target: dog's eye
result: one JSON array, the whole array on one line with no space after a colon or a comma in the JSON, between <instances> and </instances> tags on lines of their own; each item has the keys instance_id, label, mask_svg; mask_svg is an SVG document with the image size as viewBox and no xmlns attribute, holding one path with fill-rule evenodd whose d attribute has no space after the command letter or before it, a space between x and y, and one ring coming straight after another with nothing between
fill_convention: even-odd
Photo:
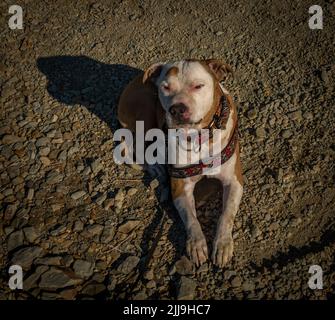
<instances>
[{"instance_id":1,"label":"dog's eye","mask_svg":"<svg viewBox=\"0 0 335 320\"><path fill-rule=\"evenodd\" d=\"M195 89L199 90L200 89L205 85L203 84L197 84L199 85L195 85L194 88Z\"/></svg>"}]
</instances>

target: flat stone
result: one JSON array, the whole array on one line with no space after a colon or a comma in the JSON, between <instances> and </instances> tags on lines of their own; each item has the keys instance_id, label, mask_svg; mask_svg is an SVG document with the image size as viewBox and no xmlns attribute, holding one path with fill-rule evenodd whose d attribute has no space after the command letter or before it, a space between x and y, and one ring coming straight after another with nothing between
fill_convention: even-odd
<instances>
[{"instance_id":1,"label":"flat stone","mask_svg":"<svg viewBox=\"0 0 335 320\"><path fill-rule=\"evenodd\" d=\"M104 209L107 210L109 210L112 206L113 208L114 203L114 199L110 198L110 199L105 200L103 204L104 205Z\"/></svg>"},{"instance_id":2,"label":"flat stone","mask_svg":"<svg viewBox=\"0 0 335 320\"><path fill-rule=\"evenodd\" d=\"M81 191L77 191L71 194L71 198L74 200L77 200L81 198L85 195L86 195L86 192L83 190L79 190Z\"/></svg>"},{"instance_id":3,"label":"flat stone","mask_svg":"<svg viewBox=\"0 0 335 320\"><path fill-rule=\"evenodd\" d=\"M51 256L53 257L48 257L38 258L35 260L35 264L45 265L52 266L58 266L62 265L62 257L58 256Z\"/></svg>"},{"instance_id":4,"label":"flat stone","mask_svg":"<svg viewBox=\"0 0 335 320\"><path fill-rule=\"evenodd\" d=\"M102 231L105 228L102 225L98 224L93 224L95 225L91 225L86 228L87 232L92 236L100 235Z\"/></svg>"},{"instance_id":5,"label":"flat stone","mask_svg":"<svg viewBox=\"0 0 335 320\"><path fill-rule=\"evenodd\" d=\"M41 147L39 150L39 155L42 156L47 156L50 152L51 148L50 150L50 147Z\"/></svg>"},{"instance_id":6,"label":"flat stone","mask_svg":"<svg viewBox=\"0 0 335 320\"><path fill-rule=\"evenodd\" d=\"M127 195L131 197L135 195L136 194L138 190L136 188L132 188L127 191Z\"/></svg>"},{"instance_id":7,"label":"flat stone","mask_svg":"<svg viewBox=\"0 0 335 320\"><path fill-rule=\"evenodd\" d=\"M81 278L86 278L90 277L93 273L94 264L88 261L82 260L76 260L73 266L74 271L76 275L77 275Z\"/></svg>"},{"instance_id":8,"label":"flat stone","mask_svg":"<svg viewBox=\"0 0 335 320\"><path fill-rule=\"evenodd\" d=\"M30 201L33 199L34 195L34 189L30 188L29 187L26 198L29 202Z\"/></svg>"},{"instance_id":9,"label":"flat stone","mask_svg":"<svg viewBox=\"0 0 335 320\"><path fill-rule=\"evenodd\" d=\"M46 183L49 184L55 184L60 183L63 179L63 175L62 175L56 171L50 171L47 175L46 179Z\"/></svg>"},{"instance_id":10,"label":"flat stone","mask_svg":"<svg viewBox=\"0 0 335 320\"><path fill-rule=\"evenodd\" d=\"M92 169L93 174L95 174L102 170L103 168L103 166L99 159L98 159L94 161L93 161L90 166L91 166L91 171Z\"/></svg>"},{"instance_id":11,"label":"flat stone","mask_svg":"<svg viewBox=\"0 0 335 320\"><path fill-rule=\"evenodd\" d=\"M70 288L72 289L66 289L60 292L60 296L65 300L74 300L77 294L78 294L78 290L74 288Z\"/></svg>"},{"instance_id":12,"label":"flat stone","mask_svg":"<svg viewBox=\"0 0 335 320\"><path fill-rule=\"evenodd\" d=\"M248 111L247 115L248 119L252 120L256 118L257 116L257 111L254 109L252 109Z\"/></svg>"},{"instance_id":13,"label":"flat stone","mask_svg":"<svg viewBox=\"0 0 335 320\"><path fill-rule=\"evenodd\" d=\"M103 230L103 232L101 236L101 242L106 244L111 242L113 239L115 234L115 230L114 226L105 226Z\"/></svg>"},{"instance_id":14,"label":"flat stone","mask_svg":"<svg viewBox=\"0 0 335 320\"><path fill-rule=\"evenodd\" d=\"M23 139L17 136L13 135L5 135L2 139L2 143L5 144L11 144L19 142L23 140Z\"/></svg>"},{"instance_id":15,"label":"flat stone","mask_svg":"<svg viewBox=\"0 0 335 320\"><path fill-rule=\"evenodd\" d=\"M42 266L38 266L35 271L35 272L30 275L27 279L24 279L23 284L23 289L26 290L30 290L31 288L38 287L38 281L43 273L47 271L49 268L50 267L44 265Z\"/></svg>"},{"instance_id":16,"label":"flat stone","mask_svg":"<svg viewBox=\"0 0 335 320\"><path fill-rule=\"evenodd\" d=\"M291 130L287 129L285 131L284 129L281 133L281 136L286 139L290 138L293 134Z\"/></svg>"},{"instance_id":17,"label":"flat stone","mask_svg":"<svg viewBox=\"0 0 335 320\"><path fill-rule=\"evenodd\" d=\"M266 135L266 130L262 127L260 127L256 129L256 136L259 138L264 138Z\"/></svg>"},{"instance_id":18,"label":"flat stone","mask_svg":"<svg viewBox=\"0 0 335 320\"><path fill-rule=\"evenodd\" d=\"M84 227L84 223L81 221L79 220L75 222L74 226L73 231L77 232L82 231Z\"/></svg>"},{"instance_id":19,"label":"flat stone","mask_svg":"<svg viewBox=\"0 0 335 320\"><path fill-rule=\"evenodd\" d=\"M118 231L122 233L128 234L129 233L134 229L137 227L140 222L139 220L129 220L119 226Z\"/></svg>"},{"instance_id":20,"label":"flat stone","mask_svg":"<svg viewBox=\"0 0 335 320\"><path fill-rule=\"evenodd\" d=\"M182 276L180 280L180 287L178 293L177 299L180 300L192 300L194 299L196 286L197 286L195 281L191 279L184 276Z\"/></svg>"},{"instance_id":21,"label":"flat stone","mask_svg":"<svg viewBox=\"0 0 335 320\"><path fill-rule=\"evenodd\" d=\"M24 241L24 236L22 230L18 230L10 234L8 238L7 245L8 251L11 251L22 245L23 245Z\"/></svg>"},{"instance_id":22,"label":"flat stone","mask_svg":"<svg viewBox=\"0 0 335 320\"><path fill-rule=\"evenodd\" d=\"M238 276L236 276L232 279L231 283L232 287L240 287L242 283L241 280L242 279Z\"/></svg>"},{"instance_id":23,"label":"flat stone","mask_svg":"<svg viewBox=\"0 0 335 320\"><path fill-rule=\"evenodd\" d=\"M135 269L138 264L140 260L140 258L136 256L129 256L119 265L118 270L120 272L124 274L128 274Z\"/></svg>"},{"instance_id":24,"label":"flat stone","mask_svg":"<svg viewBox=\"0 0 335 320\"><path fill-rule=\"evenodd\" d=\"M60 152L57 158L59 161L66 161L67 159L67 152L68 151L64 150Z\"/></svg>"},{"instance_id":25,"label":"flat stone","mask_svg":"<svg viewBox=\"0 0 335 320\"><path fill-rule=\"evenodd\" d=\"M47 157L40 157L40 161L41 161L43 165L47 167L49 164L50 166L51 160Z\"/></svg>"},{"instance_id":26,"label":"flat stone","mask_svg":"<svg viewBox=\"0 0 335 320\"><path fill-rule=\"evenodd\" d=\"M82 279L76 277L74 273L70 271L66 270L63 270L52 267L49 271L45 272L42 276L39 285L40 288L45 289L54 290L67 287L76 285L82 282Z\"/></svg>"},{"instance_id":27,"label":"flat stone","mask_svg":"<svg viewBox=\"0 0 335 320\"><path fill-rule=\"evenodd\" d=\"M42 247L34 246L33 247L29 247L21 249L18 251L14 253L12 260L12 264L16 264L21 266L24 269L29 269L34 260L42 255L43 251Z\"/></svg>"},{"instance_id":28,"label":"flat stone","mask_svg":"<svg viewBox=\"0 0 335 320\"><path fill-rule=\"evenodd\" d=\"M193 274L194 272L194 268L193 264L186 256L182 256L180 260L178 260L175 264L175 271L181 275L186 275Z\"/></svg>"},{"instance_id":29,"label":"flat stone","mask_svg":"<svg viewBox=\"0 0 335 320\"><path fill-rule=\"evenodd\" d=\"M105 201L107 197L107 193L105 193L103 194L96 199L95 201L98 205L102 205L104 201Z\"/></svg>"},{"instance_id":30,"label":"flat stone","mask_svg":"<svg viewBox=\"0 0 335 320\"><path fill-rule=\"evenodd\" d=\"M243 291L254 291L255 289L255 284L253 282L249 281L245 281L242 286Z\"/></svg>"},{"instance_id":31,"label":"flat stone","mask_svg":"<svg viewBox=\"0 0 335 320\"><path fill-rule=\"evenodd\" d=\"M107 289L105 285L100 283L91 283L87 285L86 285L81 292L82 294L90 296L95 296L99 294Z\"/></svg>"},{"instance_id":32,"label":"flat stone","mask_svg":"<svg viewBox=\"0 0 335 320\"><path fill-rule=\"evenodd\" d=\"M50 144L50 142L49 138L45 137L41 137L43 138L39 138L36 142L36 144L35 142L36 147L42 147L46 146Z\"/></svg>"},{"instance_id":33,"label":"flat stone","mask_svg":"<svg viewBox=\"0 0 335 320\"><path fill-rule=\"evenodd\" d=\"M40 235L37 231L35 227L25 227L23 230L25 236L28 241L32 243L37 239Z\"/></svg>"}]
</instances>

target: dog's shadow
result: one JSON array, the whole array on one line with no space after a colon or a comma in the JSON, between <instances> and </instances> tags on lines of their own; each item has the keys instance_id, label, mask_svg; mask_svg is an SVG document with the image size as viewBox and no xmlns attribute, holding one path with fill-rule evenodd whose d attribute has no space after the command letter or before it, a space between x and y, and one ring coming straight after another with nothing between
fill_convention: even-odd
<instances>
[{"instance_id":1,"label":"dog's shadow","mask_svg":"<svg viewBox=\"0 0 335 320\"><path fill-rule=\"evenodd\" d=\"M78 104L84 106L108 125L114 133L120 126L117 120L117 106L118 100L123 90L132 79L144 71L124 64L108 64L94 60L86 56L52 56L50 57L41 57L37 59L37 67L48 79L47 90L50 95L58 101L70 107ZM174 264L185 252L185 246L186 236L182 222L172 204L171 198L164 204L168 206L167 214L173 219L173 223L169 231L168 237L175 249L175 254L173 260ZM141 274L145 271L148 262L146 258L151 250L148 246L149 241L158 228L160 224L164 209L158 210L150 225L146 227L140 244L143 254L141 261L144 261L139 266ZM152 178L146 173L143 178L143 183L148 186ZM161 189L157 187L156 196L158 201L160 201L161 193ZM122 255L113 265L119 264L126 258ZM205 232L207 239L215 231L207 232L207 228ZM208 191L207 186L203 189Z\"/></svg>"}]
</instances>

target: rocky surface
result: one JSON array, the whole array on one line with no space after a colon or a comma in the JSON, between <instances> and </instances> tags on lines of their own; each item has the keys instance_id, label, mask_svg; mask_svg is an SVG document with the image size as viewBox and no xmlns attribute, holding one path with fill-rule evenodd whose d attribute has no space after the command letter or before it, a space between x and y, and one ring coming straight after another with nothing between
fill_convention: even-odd
<instances>
[{"instance_id":1,"label":"rocky surface","mask_svg":"<svg viewBox=\"0 0 335 320\"><path fill-rule=\"evenodd\" d=\"M323 30L308 30L308 7L306 3L294 1L264 1L256 4L252 1L165 1L137 2L129 0L119 1L78 1L71 4L64 0L46 2L26 1L24 7L24 30L7 29L8 14L1 15L0 68L1 103L0 148L0 299L114 299L118 298L141 299L199 299L326 299L334 296L335 288L334 254L335 250L334 221L335 194L334 27L335 6L323 1L319 2L325 15ZM235 250L233 260L222 270L217 269L209 262L196 269L185 256L185 235L182 224L170 202L161 203L168 193L166 182L154 180L129 167L116 165L113 159L113 133L118 127L115 115L117 100L124 86L142 69L154 62L185 57L204 58L214 57L223 58L235 69L235 78L226 84L238 105L241 153L246 189L234 228ZM199 216L211 248L215 222L220 211L220 195L216 194L207 204L199 208ZM23 290L11 291L8 286L8 267L14 263L22 264L24 273ZM309 266L318 263L323 269L324 290L312 290L308 288ZM0 4L1 12L8 12L6 1ZM164 219L162 206L167 213Z\"/></svg>"}]
</instances>

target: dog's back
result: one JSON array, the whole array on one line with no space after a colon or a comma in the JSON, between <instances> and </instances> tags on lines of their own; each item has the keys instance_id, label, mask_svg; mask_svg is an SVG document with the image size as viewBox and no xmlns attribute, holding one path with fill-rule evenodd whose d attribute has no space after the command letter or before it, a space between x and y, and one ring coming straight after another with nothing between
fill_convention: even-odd
<instances>
[{"instance_id":1,"label":"dog's back","mask_svg":"<svg viewBox=\"0 0 335 320\"><path fill-rule=\"evenodd\" d=\"M123 127L135 132L136 125L136 121L144 121L144 128L145 132L152 128L161 128L164 120L164 112L157 96L157 89L153 83L149 82L143 83L143 74L138 76L129 83L121 95L118 106L118 119Z\"/></svg>"}]
</instances>

